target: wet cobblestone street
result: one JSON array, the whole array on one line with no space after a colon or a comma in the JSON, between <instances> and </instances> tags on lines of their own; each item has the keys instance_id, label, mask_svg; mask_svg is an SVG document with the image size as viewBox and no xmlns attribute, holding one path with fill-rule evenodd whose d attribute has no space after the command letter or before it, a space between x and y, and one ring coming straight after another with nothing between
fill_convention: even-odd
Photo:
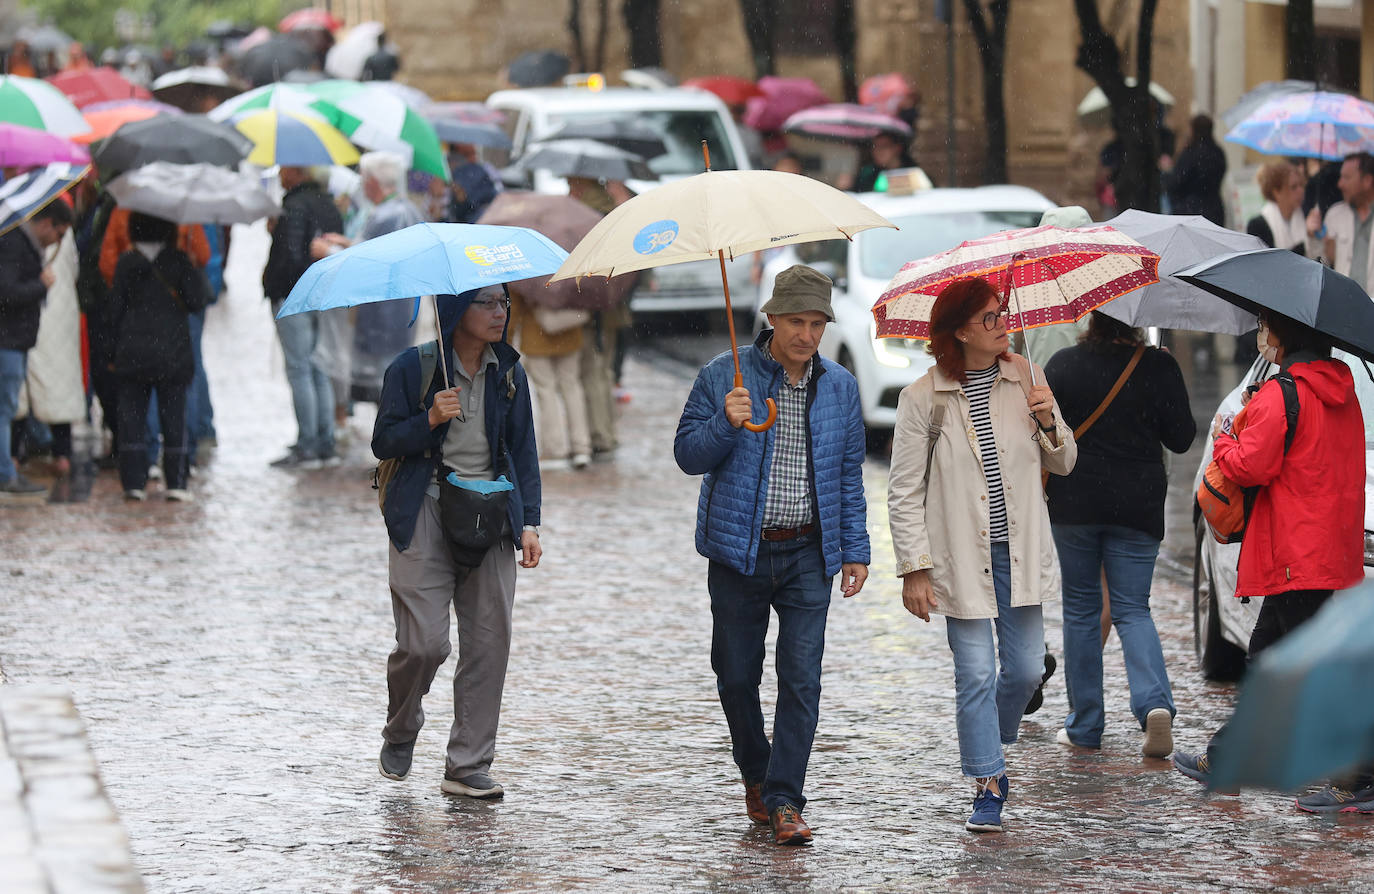
<instances>
[{"instance_id":1,"label":"wet cobblestone street","mask_svg":"<svg viewBox=\"0 0 1374 894\"><path fill-rule=\"evenodd\" d=\"M266 305L251 287L253 253L236 247L233 291L209 312L205 346L220 445L193 487L198 502L125 504L112 473L101 473L88 502L0 510L0 663L11 682L57 684L70 690L149 891L1065 891L1374 890L1374 816L1320 819L1297 813L1289 796L1253 791L1240 798L1210 796L1163 761L1141 759L1117 640L1107 646L1108 726L1101 753L1072 752L1053 741L1067 709L1061 673L1007 755L1013 784L1005 834L977 837L962 830L974 789L958 777L951 662L940 619L924 625L903 611L886 532L886 462L872 457L866 470L875 565L861 595L831 604L819 729L807 784L814 848L778 849L745 816L709 663L710 620L704 563L692 546L697 486L672 463L672 434L690 383L681 366L641 350L627 362L620 451L614 463L545 474L542 566L518 575L514 642L493 775L507 787L504 801L478 802L440 794L454 658L438 671L409 779L386 781L375 767L386 703L384 664L393 639L384 529L370 482L369 418L357 420L341 468L291 473L267 467L296 433ZM1203 681L1193 656L1188 570L1173 560L1157 569L1154 604L1178 706L1177 745L1197 749L1231 710L1232 688ZM1046 610L1050 646L1061 654L1057 605Z\"/></svg>"}]
</instances>

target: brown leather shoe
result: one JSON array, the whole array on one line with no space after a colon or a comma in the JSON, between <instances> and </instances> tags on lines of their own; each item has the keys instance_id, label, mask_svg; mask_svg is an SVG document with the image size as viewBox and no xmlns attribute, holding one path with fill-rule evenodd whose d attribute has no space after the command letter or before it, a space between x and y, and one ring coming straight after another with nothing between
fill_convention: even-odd
<instances>
[{"instance_id":1,"label":"brown leather shoe","mask_svg":"<svg viewBox=\"0 0 1374 894\"><path fill-rule=\"evenodd\" d=\"M810 844L812 840L811 830L796 807L790 804L784 804L770 812L770 821L774 836L775 844L796 846Z\"/></svg>"},{"instance_id":2,"label":"brown leather shoe","mask_svg":"<svg viewBox=\"0 0 1374 894\"><path fill-rule=\"evenodd\" d=\"M746 790L745 795L747 816L755 823L761 825L768 825L770 821L768 811L763 802L761 790L761 783L751 784L745 783Z\"/></svg>"}]
</instances>

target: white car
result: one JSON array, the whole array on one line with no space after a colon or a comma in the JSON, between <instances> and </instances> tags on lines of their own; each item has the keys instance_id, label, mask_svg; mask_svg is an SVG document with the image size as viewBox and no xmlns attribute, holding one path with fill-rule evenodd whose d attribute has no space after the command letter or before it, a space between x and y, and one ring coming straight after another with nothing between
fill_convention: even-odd
<instances>
[{"instance_id":1,"label":"white car","mask_svg":"<svg viewBox=\"0 0 1374 894\"><path fill-rule=\"evenodd\" d=\"M488 96L486 105L506 112L505 128L513 142L510 159L515 160L533 143L551 136L564 125L576 122L626 120L658 132L669 151L646 162L661 179L627 181L627 186L637 193L704 171L701 141L709 143L712 170L747 170L751 167L746 148L726 106L713 93L691 88L647 89L612 87L597 90L575 86L502 90ZM725 307L718 262L701 261L656 268L642 272L630 300L631 310L638 314L662 312L717 311ZM726 262L733 303L749 308L754 298L750 257ZM567 180L537 169L526 186L537 192L552 194L567 193Z\"/></svg>"},{"instance_id":2,"label":"white car","mask_svg":"<svg viewBox=\"0 0 1374 894\"><path fill-rule=\"evenodd\" d=\"M1241 544L1221 544L1213 537L1195 504L1194 510L1195 544L1193 592L1194 644L1200 667L1205 676L1212 679L1238 679L1244 668L1249 639L1262 603L1258 597L1244 601L1234 597ZM1360 359L1336 350L1333 355L1347 364L1352 371L1365 425L1365 464L1366 468L1364 558L1366 580L1374 575L1374 472L1374 384ZM1243 407L1242 394L1249 385L1263 381L1278 370L1261 356L1255 360L1240 384L1224 398L1213 418L1225 414L1233 415ZM1212 457L1211 424L1206 429L1203 455L1193 482L1194 494Z\"/></svg>"},{"instance_id":3,"label":"white car","mask_svg":"<svg viewBox=\"0 0 1374 894\"><path fill-rule=\"evenodd\" d=\"M871 308L890 280L906 262L928 256L1000 230L1037 226L1043 213L1055 205L1033 189L1006 185L964 189L932 189L904 196L876 193L858 195L859 200L901 228L860 231L852 240L838 240L787 246L774 250L766 261L759 287L755 331L768 324L758 309L769 297L778 272L801 262L824 272L834 280L833 303L836 321L827 327L819 351L848 368L857 378L865 425L876 435L888 434L895 425L898 393L934 365L923 340L875 338L876 327Z\"/></svg>"}]
</instances>

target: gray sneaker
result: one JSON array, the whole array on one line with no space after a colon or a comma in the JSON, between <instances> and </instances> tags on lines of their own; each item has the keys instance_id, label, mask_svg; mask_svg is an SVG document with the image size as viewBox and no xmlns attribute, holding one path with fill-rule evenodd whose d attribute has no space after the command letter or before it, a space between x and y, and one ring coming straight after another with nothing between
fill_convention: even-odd
<instances>
[{"instance_id":1,"label":"gray sneaker","mask_svg":"<svg viewBox=\"0 0 1374 894\"><path fill-rule=\"evenodd\" d=\"M14 477L0 484L0 498L33 498L47 493L48 488L44 485L30 481L17 471Z\"/></svg>"},{"instance_id":2,"label":"gray sneaker","mask_svg":"<svg viewBox=\"0 0 1374 894\"><path fill-rule=\"evenodd\" d=\"M411 768L415 739L409 742L396 744L384 742L379 759L379 768L382 776L393 780L402 780L407 776Z\"/></svg>"},{"instance_id":3,"label":"gray sneaker","mask_svg":"<svg viewBox=\"0 0 1374 894\"><path fill-rule=\"evenodd\" d=\"M306 463L314 459L313 454L293 446L287 454L278 459L271 462L269 466L277 468L293 468L300 467ZM318 468L318 464L314 467Z\"/></svg>"},{"instance_id":4,"label":"gray sneaker","mask_svg":"<svg viewBox=\"0 0 1374 894\"><path fill-rule=\"evenodd\" d=\"M501 785L493 780L487 772L479 772L457 777L447 770L441 785L441 791L447 794L461 795L477 799L494 799L503 797L504 791Z\"/></svg>"}]
</instances>

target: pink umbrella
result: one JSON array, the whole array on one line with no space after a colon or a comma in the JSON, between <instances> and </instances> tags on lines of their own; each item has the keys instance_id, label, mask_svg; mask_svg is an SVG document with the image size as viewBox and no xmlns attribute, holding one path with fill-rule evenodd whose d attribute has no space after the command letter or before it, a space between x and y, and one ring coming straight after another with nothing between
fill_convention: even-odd
<instances>
[{"instance_id":1,"label":"pink umbrella","mask_svg":"<svg viewBox=\"0 0 1374 894\"><path fill-rule=\"evenodd\" d=\"M46 165L52 162L64 162L82 165L89 164L90 157L87 151L69 140L52 133L11 123L0 123L0 167L11 167L26 168Z\"/></svg>"},{"instance_id":2,"label":"pink umbrella","mask_svg":"<svg viewBox=\"0 0 1374 894\"><path fill-rule=\"evenodd\" d=\"M908 139L912 134L912 128L900 119L864 106L846 103L832 103L807 109L794 114L787 119L782 128L784 132L819 137L847 140L871 140L882 132Z\"/></svg>"},{"instance_id":3,"label":"pink umbrella","mask_svg":"<svg viewBox=\"0 0 1374 894\"><path fill-rule=\"evenodd\" d=\"M828 103L829 98L814 81L808 78L786 78L766 76L759 80L758 87L765 95L748 100L744 121L749 127L765 132L778 130L791 115L804 109Z\"/></svg>"},{"instance_id":4,"label":"pink umbrella","mask_svg":"<svg viewBox=\"0 0 1374 894\"><path fill-rule=\"evenodd\" d=\"M904 102L915 97L915 90L905 76L899 73L893 72L869 77L861 85L858 93L860 104L891 115L895 115Z\"/></svg>"}]
</instances>

